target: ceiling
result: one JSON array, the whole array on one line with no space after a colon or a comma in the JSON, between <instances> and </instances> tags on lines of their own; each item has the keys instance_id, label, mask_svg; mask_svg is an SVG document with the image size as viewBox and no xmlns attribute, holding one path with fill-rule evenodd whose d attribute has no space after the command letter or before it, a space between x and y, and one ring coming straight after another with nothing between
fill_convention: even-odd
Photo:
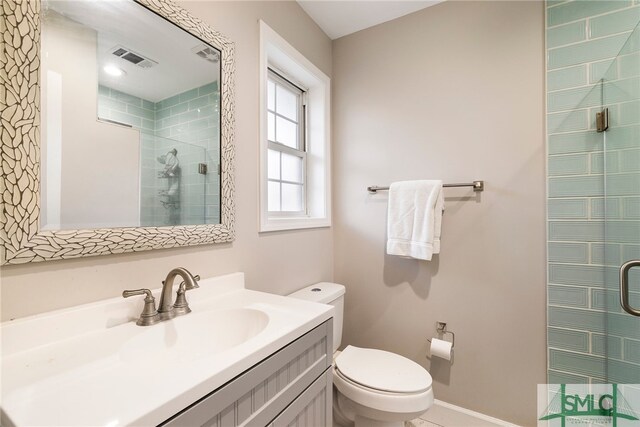
<instances>
[{"instance_id":1,"label":"ceiling","mask_svg":"<svg viewBox=\"0 0 640 427\"><path fill-rule=\"evenodd\" d=\"M335 39L400 17L439 3L445 0L350 0L346 1L340 0L296 0L305 11L323 30L331 39Z\"/></svg>"},{"instance_id":2,"label":"ceiling","mask_svg":"<svg viewBox=\"0 0 640 427\"><path fill-rule=\"evenodd\" d=\"M152 102L156 102L217 80L219 76L219 63L211 63L195 54L193 50L203 45L203 42L171 23L131 1L45 1L43 5L45 25L48 18L55 19L62 15L66 25L80 24L97 32L97 73L100 84ZM151 60L156 64L150 68L142 68L112 54L113 49L120 46ZM126 74L120 77L109 76L104 70L105 65L112 65L123 70ZM73 52L69 52L69 60L73 61Z\"/></svg>"},{"instance_id":3,"label":"ceiling","mask_svg":"<svg viewBox=\"0 0 640 427\"><path fill-rule=\"evenodd\" d=\"M133 2L103 0L74 2L46 1L44 9L54 11L97 32L98 70L100 84L155 102L216 80L219 75L219 64L212 64L195 55L192 50L202 43L185 32L141 8ZM332 40L354 32L389 21L439 3L444 0L297 0L301 6ZM153 68L143 69L112 55L111 51L119 45L158 63ZM102 68L109 63L125 71L126 76L115 78L107 75Z\"/></svg>"}]
</instances>

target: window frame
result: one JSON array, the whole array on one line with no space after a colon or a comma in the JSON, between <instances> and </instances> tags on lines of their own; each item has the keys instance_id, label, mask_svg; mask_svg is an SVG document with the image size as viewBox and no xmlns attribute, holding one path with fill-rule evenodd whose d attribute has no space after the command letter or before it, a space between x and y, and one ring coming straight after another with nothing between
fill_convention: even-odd
<instances>
[{"instance_id":1,"label":"window frame","mask_svg":"<svg viewBox=\"0 0 640 427\"><path fill-rule=\"evenodd\" d=\"M259 232L325 227L331 227L331 191L330 134L330 78L326 75L265 23L260 21L259 119L260 123L259 148L259 167L258 180ZM304 130L306 143L305 194L306 209L304 214L292 215L282 215L278 212L268 212L268 156L269 142L267 138L267 102L268 68L273 69L279 74L300 88L306 89L305 109L306 125Z\"/></svg>"},{"instance_id":2,"label":"window frame","mask_svg":"<svg viewBox=\"0 0 640 427\"><path fill-rule=\"evenodd\" d=\"M268 67L267 74L267 87L270 81L276 85L274 96L275 110L270 110L267 102L267 113L271 113L286 120L296 124L297 128L297 148L291 147L285 144L272 140L267 137L267 145L268 150L275 151L297 157L302 159L302 177L301 182L286 181L282 179L282 160L280 160L280 179L270 178L267 170L267 193L268 191L268 182L276 182L280 184L280 210L276 211L269 210L269 204L267 201L267 209L268 215L276 217L299 217L307 215L307 178L306 176L307 168L306 107L306 90L285 77L282 72L276 70L272 67ZM297 122L277 112L277 84L289 90L297 96ZM286 211L282 210L282 184L289 184L300 185L302 188L302 210L298 211ZM277 130L277 120L275 125Z\"/></svg>"}]
</instances>

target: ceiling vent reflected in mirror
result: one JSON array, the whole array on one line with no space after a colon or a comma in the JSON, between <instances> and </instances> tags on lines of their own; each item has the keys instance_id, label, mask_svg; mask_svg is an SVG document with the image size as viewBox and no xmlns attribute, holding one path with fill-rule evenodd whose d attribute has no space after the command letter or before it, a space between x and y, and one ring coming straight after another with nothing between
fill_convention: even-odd
<instances>
[{"instance_id":1,"label":"ceiling vent reflected in mirror","mask_svg":"<svg viewBox=\"0 0 640 427\"><path fill-rule=\"evenodd\" d=\"M205 44L201 44L191 49L193 52L202 58L210 62L215 63L219 62L219 53L213 48Z\"/></svg>"},{"instance_id":2,"label":"ceiling vent reflected in mirror","mask_svg":"<svg viewBox=\"0 0 640 427\"><path fill-rule=\"evenodd\" d=\"M122 46L117 46L111 49L111 53L116 56L129 62L139 67L144 68L150 68L158 64L158 63L138 53L134 53L134 52Z\"/></svg>"}]
</instances>

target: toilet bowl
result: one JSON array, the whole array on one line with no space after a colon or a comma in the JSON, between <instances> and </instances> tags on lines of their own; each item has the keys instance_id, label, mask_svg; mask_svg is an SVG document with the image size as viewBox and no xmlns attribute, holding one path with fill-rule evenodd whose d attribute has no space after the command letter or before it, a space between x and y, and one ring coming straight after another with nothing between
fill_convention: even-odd
<instances>
[{"instance_id":1,"label":"toilet bowl","mask_svg":"<svg viewBox=\"0 0 640 427\"><path fill-rule=\"evenodd\" d=\"M423 367L411 360L399 355L386 351L368 348L361 348L349 345L341 352L336 350L341 344L345 287L339 284L324 282L294 292L291 297L329 304L335 306L334 321L334 349L333 378L334 385L333 402L334 426L374 427L402 427L405 421L411 420L421 415L431 407L434 399L431 376Z\"/></svg>"},{"instance_id":2,"label":"toilet bowl","mask_svg":"<svg viewBox=\"0 0 640 427\"><path fill-rule=\"evenodd\" d=\"M333 369L334 375L334 389L336 397L334 401L334 411L336 420L344 425L355 423L355 427L364 426L403 426L404 421L413 419L421 415L429 409L433 403L432 379L428 372L415 362L396 354L380 350L347 346L344 351L335 356Z\"/></svg>"}]
</instances>

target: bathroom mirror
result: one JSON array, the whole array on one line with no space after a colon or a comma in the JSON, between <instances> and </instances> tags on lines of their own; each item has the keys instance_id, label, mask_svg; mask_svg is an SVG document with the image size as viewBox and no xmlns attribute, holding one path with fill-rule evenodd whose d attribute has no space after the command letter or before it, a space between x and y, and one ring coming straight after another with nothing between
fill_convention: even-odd
<instances>
[{"instance_id":1,"label":"bathroom mirror","mask_svg":"<svg viewBox=\"0 0 640 427\"><path fill-rule=\"evenodd\" d=\"M191 225L219 222L219 104L220 51L133 1L94 0L90 1L42 0L41 15L41 230L154 226Z\"/></svg>"},{"instance_id":2,"label":"bathroom mirror","mask_svg":"<svg viewBox=\"0 0 640 427\"><path fill-rule=\"evenodd\" d=\"M19 21L6 20L3 37L13 42L6 44L7 60L2 65L2 85L7 95L2 131L3 196L2 263L17 263L231 241L233 237L233 46L228 39L168 0L45 0L4 3L6 8L20 8Z\"/></svg>"}]
</instances>

